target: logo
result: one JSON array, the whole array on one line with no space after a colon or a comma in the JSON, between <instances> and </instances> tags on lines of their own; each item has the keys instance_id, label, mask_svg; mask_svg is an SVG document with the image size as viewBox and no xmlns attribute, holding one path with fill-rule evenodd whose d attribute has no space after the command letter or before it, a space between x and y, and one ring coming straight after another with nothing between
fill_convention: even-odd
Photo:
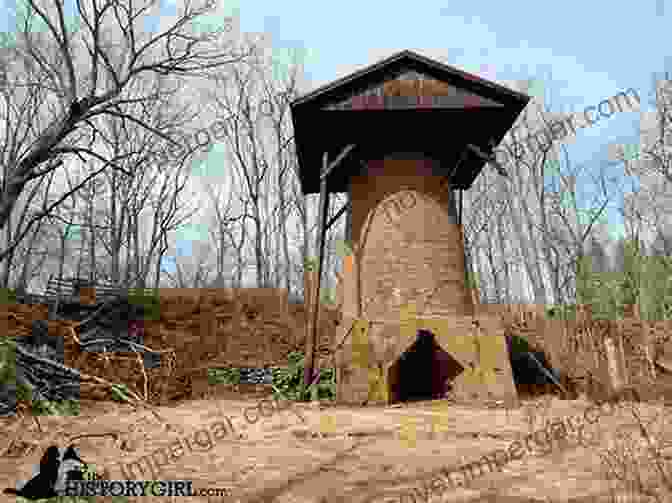
<instances>
[{"instance_id":1,"label":"logo","mask_svg":"<svg viewBox=\"0 0 672 503\"><path fill-rule=\"evenodd\" d=\"M66 487L69 481L75 481L96 480L100 478L95 472L94 467L82 461L75 447L71 445L65 449L59 449L55 444L45 450L40 461L39 472L20 489L8 488L4 489L3 493L18 495L30 500L36 500L66 495Z\"/></svg>"}]
</instances>

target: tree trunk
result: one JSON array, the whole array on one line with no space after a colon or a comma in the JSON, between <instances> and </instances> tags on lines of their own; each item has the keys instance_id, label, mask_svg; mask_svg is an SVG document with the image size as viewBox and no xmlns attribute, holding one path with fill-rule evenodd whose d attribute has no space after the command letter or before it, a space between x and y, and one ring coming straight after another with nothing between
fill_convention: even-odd
<instances>
[{"instance_id":1,"label":"tree trunk","mask_svg":"<svg viewBox=\"0 0 672 503\"><path fill-rule=\"evenodd\" d=\"M8 288L10 279L11 266L13 262L16 248L9 252L4 258L4 267L2 277L2 288ZM7 226L4 228L8 246L11 245L12 235L11 215L8 217Z\"/></svg>"}]
</instances>

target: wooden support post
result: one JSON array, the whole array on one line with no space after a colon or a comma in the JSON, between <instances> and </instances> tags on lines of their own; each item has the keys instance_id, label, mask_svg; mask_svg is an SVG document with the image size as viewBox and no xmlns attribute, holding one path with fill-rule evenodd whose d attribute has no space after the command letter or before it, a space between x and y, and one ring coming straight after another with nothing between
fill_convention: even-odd
<instances>
[{"instance_id":1,"label":"wooden support post","mask_svg":"<svg viewBox=\"0 0 672 503\"><path fill-rule=\"evenodd\" d=\"M459 189L459 207L458 224L462 226L462 219L463 201L463 193L462 189Z\"/></svg>"},{"instance_id":2,"label":"wooden support post","mask_svg":"<svg viewBox=\"0 0 672 503\"><path fill-rule=\"evenodd\" d=\"M310 310L307 314L308 324L307 323L308 332L306 342L306 348L304 382L305 386L309 386L313 378L315 363L315 353L317 348L318 338L317 339L319 316L319 297L321 278L323 257L324 241L324 235L326 231L326 221L329 199L329 194L327 190L327 177L323 177L320 183L320 196L318 210L318 224L316 248L318 255L317 271L311 294ZM324 171L326 171L328 163L328 155L325 151L323 158Z\"/></svg>"},{"instance_id":3,"label":"wooden support post","mask_svg":"<svg viewBox=\"0 0 672 503\"><path fill-rule=\"evenodd\" d=\"M352 214L351 191L350 186L346 194L348 207L346 214L345 237L346 241L353 242L352 233Z\"/></svg>"},{"instance_id":4,"label":"wooden support post","mask_svg":"<svg viewBox=\"0 0 672 503\"><path fill-rule=\"evenodd\" d=\"M318 342L319 300L324 251L325 237L327 225L327 217L329 200L328 183L328 176L332 171L345 157L349 153L354 149L355 145L347 145L333 163L328 163L328 154L325 152L323 156L323 168L321 174L317 238L316 249L318 256L317 272L314 286L311 311L307 313L309 322L307 324L308 332L306 340L306 349L304 375L304 382L305 386L309 386L313 379L315 364L315 354Z\"/></svg>"},{"instance_id":5,"label":"wooden support post","mask_svg":"<svg viewBox=\"0 0 672 503\"><path fill-rule=\"evenodd\" d=\"M350 211L350 203L349 201L344 204L344 205L329 221L326 225L326 230L327 230L332 227L333 224L341 217L344 212L349 211Z\"/></svg>"}]
</instances>

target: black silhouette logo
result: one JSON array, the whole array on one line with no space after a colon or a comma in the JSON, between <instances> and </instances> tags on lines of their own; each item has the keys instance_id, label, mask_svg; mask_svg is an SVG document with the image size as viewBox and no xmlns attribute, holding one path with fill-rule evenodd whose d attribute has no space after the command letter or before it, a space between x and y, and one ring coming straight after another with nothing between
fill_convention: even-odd
<instances>
[{"instance_id":1,"label":"black silhouette logo","mask_svg":"<svg viewBox=\"0 0 672 503\"><path fill-rule=\"evenodd\" d=\"M34 500L54 497L59 495L55 491L55 487L59 477L60 457L60 453L57 446L53 445L46 450L41 459L40 464L40 471L19 490L10 488L4 489L4 493L18 495L31 500Z\"/></svg>"},{"instance_id":2,"label":"black silhouette logo","mask_svg":"<svg viewBox=\"0 0 672 503\"><path fill-rule=\"evenodd\" d=\"M60 475L55 490L56 492L61 495L65 493L66 485L68 481L83 481L84 479L83 475L86 465L81 459L77 453L73 445L70 445L63 455L59 471Z\"/></svg>"},{"instance_id":3,"label":"black silhouette logo","mask_svg":"<svg viewBox=\"0 0 672 503\"><path fill-rule=\"evenodd\" d=\"M52 445L44 453L40 462L40 471L19 490L11 488L4 489L3 493L17 495L31 500L46 499L64 495L67 482L71 480L83 480L83 474L87 466L80 458L74 446L70 445L61 456L58 446Z\"/></svg>"}]
</instances>

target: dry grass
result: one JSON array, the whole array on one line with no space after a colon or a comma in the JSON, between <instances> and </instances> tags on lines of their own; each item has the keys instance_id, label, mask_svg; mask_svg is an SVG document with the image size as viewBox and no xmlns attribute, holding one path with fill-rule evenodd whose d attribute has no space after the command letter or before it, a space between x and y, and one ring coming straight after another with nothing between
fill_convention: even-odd
<instances>
[{"instance_id":1,"label":"dry grass","mask_svg":"<svg viewBox=\"0 0 672 503\"><path fill-rule=\"evenodd\" d=\"M619 406L627 419L629 426L609 430L608 426L600 426L597 436L602 440L593 445L601 461L600 468L602 477L610 482L610 496L609 503L634 502L642 501L660 503L672 501L672 429L670 408L665 406L665 400L661 400L652 404L654 411L644 415L642 403L625 402ZM569 364L580 359L572 356L570 348L580 346L582 351L581 362L600 362L604 357L604 349L597 336L598 331L595 323L588 319L583 324L581 333L575 334L582 341L572 341L568 333L566 350L561 358L572 375L584 375L592 385L590 389L599 389L602 393L611 388L584 366ZM533 408L530 414L543 410L543 408ZM628 376L627 382L632 382L632 376ZM655 389L655 382L650 387Z\"/></svg>"}]
</instances>

